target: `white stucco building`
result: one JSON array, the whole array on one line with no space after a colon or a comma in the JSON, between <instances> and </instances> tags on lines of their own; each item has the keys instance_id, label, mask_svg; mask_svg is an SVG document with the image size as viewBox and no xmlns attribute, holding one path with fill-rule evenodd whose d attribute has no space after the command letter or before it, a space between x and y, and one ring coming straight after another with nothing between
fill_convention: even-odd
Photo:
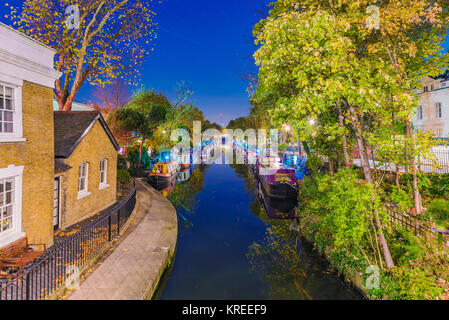
<instances>
[{"instance_id":1,"label":"white stucco building","mask_svg":"<svg viewBox=\"0 0 449 320\"><path fill-rule=\"evenodd\" d=\"M434 137L443 138L449 138L449 71L446 71L445 73L435 78L427 78L423 80L420 90L420 99L416 114L413 122L416 130L420 130L425 132L432 131Z\"/></svg>"}]
</instances>

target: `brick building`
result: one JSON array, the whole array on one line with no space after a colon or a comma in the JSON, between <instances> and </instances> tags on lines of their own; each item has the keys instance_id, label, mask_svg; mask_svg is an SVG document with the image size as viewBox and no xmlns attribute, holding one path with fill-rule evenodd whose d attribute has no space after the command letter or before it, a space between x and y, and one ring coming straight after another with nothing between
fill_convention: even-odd
<instances>
[{"instance_id":1,"label":"brick building","mask_svg":"<svg viewBox=\"0 0 449 320\"><path fill-rule=\"evenodd\" d=\"M102 116L95 112L73 112L64 114L53 111L53 90L55 81L62 74L52 68L56 51L5 25L0 23L0 248L26 236L30 243L42 243L48 246L53 244L54 229L69 226L93 215L116 202L116 189L117 145Z\"/></svg>"},{"instance_id":2,"label":"brick building","mask_svg":"<svg viewBox=\"0 0 449 320\"><path fill-rule=\"evenodd\" d=\"M27 235L31 243L38 243L53 244L52 212L53 206L54 156L53 125L53 108L52 104L53 90L55 80L60 77L60 73L53 69L54 50L38 42L7 26L0 24L0 247Z\"/></svg>"},{"instance_id":3,"label":"brick building","mask_svg":"<svg viewBox=\"0 0 449 320\"><path fill-rule=\"evenodd\" d=\"M55 202L53 219L55 229L67 227L93 215L115 203L116 197L117 155L119 148L114 138L101 114L97 112L54 112L55 134Z\"/></svg>"}]
</instances>

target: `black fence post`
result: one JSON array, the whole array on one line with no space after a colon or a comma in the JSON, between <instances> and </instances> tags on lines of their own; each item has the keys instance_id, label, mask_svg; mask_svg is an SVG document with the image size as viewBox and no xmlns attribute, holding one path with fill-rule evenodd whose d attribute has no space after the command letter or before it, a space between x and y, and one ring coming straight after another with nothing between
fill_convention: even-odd
<instances>
[{"instance_id":1,"label":"black fence post","mask_svg":"<svg viewBox=\"0 0 449 320\"><path fill-rule=\"evenodd\" d=\"M117 212L117 236L121 235L120 234L120 219L121 213L120 215L121 210L120 208Z\"/></svg>"},{"instance_id":2,"label":"black fence post","mask_svg":"<svg viewBox=\"0 0 449 320\"><path fill-rule=\"evenodd\" d=\"M109 215L108 218L108 240L109 242L112 241L112 215Z\"/></svg>"},{"instance_id":3,"label":"black fence post","mask_svg":"<svg viewBox=\"0 0 449 320\"><path fill-rule=\"evenodd\" d=\"M30 300L31 283L30 278L30 273L27 273L26 278L26 295L25 293L26 300Z\"/></svg>"}]
</instances>

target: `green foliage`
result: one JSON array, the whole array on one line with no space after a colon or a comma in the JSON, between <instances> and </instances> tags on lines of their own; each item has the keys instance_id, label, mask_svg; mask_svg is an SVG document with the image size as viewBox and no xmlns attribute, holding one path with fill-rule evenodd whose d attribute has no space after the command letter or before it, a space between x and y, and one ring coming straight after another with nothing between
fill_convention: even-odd
<instances>
[{"instance_id":1,"label":"green foliage","mask_svg":"<svg viewBox=\"0 0 449 320\"><path fill-rule=\"evenodd\" d=\"M121 169L117 171L117 183L120 185L125 185L131 182L132 179L130 174L128 170Z\"/></svg>"},{"instance_id":2,"label":"green foliage","mask_svg":"<svg viewBox=\"0 0 449 320\"><path fill-rule=\"evenodd\" d=\"M286 151L288 146L288 144L286 143L282 143L284 144L280 144L278 148L279 151L282 152Z\"/></svg>"},{"instance_id":3,"label":"green foliage","mask_svg":"<svg viewBox=\"0 0 449 320\"><path fill-rule=\"evenodd\" d=\"M128 108L122 108L124 109L119 109L112 114L110 118L110 124L111 128L115 133L119 135L124 134L128 134L134 131L141 131L144 130L145 132L148 125L148 121L144 114L136 110Z\"/></svg>"},{"instance_id":4,"label":"green foliage","mask_svg":"<svg viewBox=\"0 0 449 320\"><path fill-rule=\"evenodd\" d=\"M120 169L127 170L126 160L125 157L120 155L119 157L118 155L117 165L117 169L120 170Z\"/></svg>"},{"instance_id":5,"label":"green foliage","mask_svg":"<svg viewBox=\"0 0 449 320\"><path fill-rule=\"evenodd\" d=\"M409 265L412 261L412 263L420 261L423 257L424 253L423 245L421 240L410 232L406 230L399 226L396 226L397 232L392 238L391 245L391 249L392 255L394 259L398 265Z\"/></svg>"},{"instance_id":6,"label":"green foliage","mask_svg":"<svg viewBox=\"0 0 449 320\"><path fill-rule=\"evenodd\" d=\"M438 284L433 274L424 268L417 266L412 267L408 266L403 266L399 267L395 267L391 272L382 276L381 281L381 289L371 292L378 298L386 298L392 300L413 300L436 299L442 294L444 290Z\"/></svg>"},{"instance_id":7,"label":"green foliage","mask_svg":"<svg viewBox=\"0 0 449 320\"><path fill-rule=\"evenodd\" d=\"M376 209L380 217L385 219L385 213L380 199L374 191L372 186L359 179L357 171L347 168L343 168L335 176L325 175L317 175L314 180L306 178L302 185L300 194L301 212L301 218L308 229L314 233L314 241L319 250L323 252L327 246L340 253L334 258L347 261L341 265L366 265L377 264L377 250L374 237L375 232L374 223Z\"/></svg>"},{"instance_id":8,"label":"green foliage","mask_svg":"<svg viewBox=\"0 0 449 320\"><path fill-rule=\"evenodd\" d=\"M407 212L412 208L414 207L413 199L412 198L410 189L403 186L391 186L390 197L390 198L394 204L395 204L399 207L402 212Z\"/></svg>"},{"instance_id":9,"label":"green foliage","mask_svg":"<svg viewBox=\"0 0 449 320\"><path fill-rule=\"evenodd\" d=\"M423 179L425 178L427 181L427 183L421 183L423 192L427 195L430 196L449 197L449 175L445 174L430 173L424 175Z\"/></svg>"},{"instance_id":10,"label":"green foliage","mask_svg":"<svg viewBox=\"0 0 449 320\"><path fill-rule=\"evenodd\" d=\"M444 199L434 199L428 207L428 211L436 220L443 221L449 221L449 201L448 201Z\"/></svg>"}]
</instances>

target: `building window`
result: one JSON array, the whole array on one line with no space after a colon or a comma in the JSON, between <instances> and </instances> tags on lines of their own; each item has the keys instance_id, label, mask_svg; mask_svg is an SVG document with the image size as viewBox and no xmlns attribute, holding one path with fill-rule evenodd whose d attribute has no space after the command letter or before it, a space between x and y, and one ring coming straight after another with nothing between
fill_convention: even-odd
<instances>
[{"instance_id":1,"label":"building window","mask_svg":"<svg viewBox=\"0 0 449 320\"><path fill-rule=\"evenodd\" d=\"M22 91L20 86L9 85L0 81L0 142L15 142L26 141L22 137L23 132L22 127L22 110L21 101Z\"/></svg>"},{"instance_id":2,"label":"building window","mask_svg":"<svg viewBox=\"0 0 449 320\"><path fill-rule=\"evenodd\" d=\"M424 92L428 92L428 86L424 86L423 91Z\"/></svg>"},{"instance_id":3,"label":"building window","mask_svg":"<svg viewBox=\"0 0 449 320\"><path fill-rule=\"evenodd\" d=\"M437 119L441 119L442 117L442 104L440 103L436 103L436 117Z\"/></svg>"},{"instance_id":4,"label":"building window","mask_svg":"<svg viewBox=\"0 0 449 320\"><path fill-rule=\"evenodd\" d=\"M107 175L108 165L108 161L107 159L103 159L100 163L100 184L99 186L100 190L105 188L109 186L107 183Z\"/></svg>"},{"instance_id":5,"label":"building window","mask_svg":"<svg viewBox=\"0 0 449 320\"><path fill-rule=\"evenodd\" d=\"M24 236L22 229L21 205L22 201L22 179L23 167L10 166L10 167L4 169L0 169L0 247L8 244Z\"/></svg>"},{"instance_id":6,"label":"building window","mask_svg":"<svg viewBox=\"0 0 449 320\"><path fill-rule=\"evenodd\" d=\"M434 89L434 85L431 85L431 91L435 90Z\"/></svg>"},{"instance_id":7,"label":"building window","mask_svg":"<svg viewBox=\"0 0 449 320\"><path fill-rule=\"evenodd\" d=\"M14 125L15 120L14 111L15 113L14 102L14 88L0 84L0 134L14 134L15 123Z\"/></svg>"},{"instance_id":8,"label":"building window","mask_svg":"<svg viewBox=\"0 0 449 320\"><path fill-rule=\"evenodd\" d=\"M0 179L0 233L3 233L12 230L13 224L13 216L15 201L14 202L15 196L14 194L15 192L14 178L10 178L8 179Z\"/></svg>"},{"instance_id":9,"label":"building window","mask_svg":"<svg viewBox=\"0 0 449 320\"><path fill-rule=\"evenodd\" d=\"M423 118L423 109L422 105L419 105L418 108L417 117L418 115L418 120L422 120Z\"/></svg>"},{"instance_id":10,"label":"building window","mask_svg":"<svg viewBox=\"0 0 449 320\"><path fill-rule=\"evenodd\" d=\"M88 190L88 163L84 163L79 166L78 191L78 199L80 199L88 195L89 195Z\"/></svg>"}]
</instances>

